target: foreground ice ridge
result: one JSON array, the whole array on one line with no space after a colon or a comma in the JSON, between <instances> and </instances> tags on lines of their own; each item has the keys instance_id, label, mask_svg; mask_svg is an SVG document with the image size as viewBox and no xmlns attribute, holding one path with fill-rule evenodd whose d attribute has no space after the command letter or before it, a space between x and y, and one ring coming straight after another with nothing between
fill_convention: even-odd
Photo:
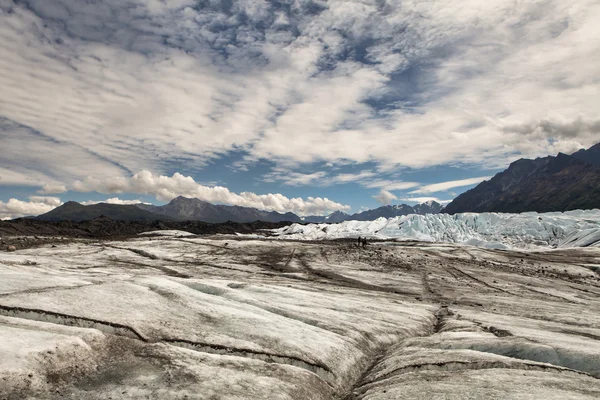
<instances>
[{"instance_id":1,"label":"foreground ice ridge","mask_svg":"<svg viewBox=\"0 0 600 400\"><path fill-rule=\"evenodd\" d=\"M579 210L562 213L528 213L516 214L494 213L465 213L452 215L444 214L411 215L386 219L380 218L374 221L347 221L337 224L311 224L307 225L295 224L274 230L274 234L282 238L291 239L312 240L365 237L380 239L394 239L439 242L461 243L491 248L560 247L558 248L600 246L600 210Z\"/></svg>"},{"instance_id":2,"label":"foreground ice ridge","mask_svg":"<svg viewBox=\"0 0 600 400\"><path fill-rule=\"evenodd\" d=\"M347 241L310 242L187 237L168 234L116 242L80 242L0 253L0 399L44 398L133 399L191 398L200 399L366 399L495 398L600 399L600 321L596 311L600 305L600 247L530 252L414 242L378 243L362 249Z\"/></svg>"}]
</instances>

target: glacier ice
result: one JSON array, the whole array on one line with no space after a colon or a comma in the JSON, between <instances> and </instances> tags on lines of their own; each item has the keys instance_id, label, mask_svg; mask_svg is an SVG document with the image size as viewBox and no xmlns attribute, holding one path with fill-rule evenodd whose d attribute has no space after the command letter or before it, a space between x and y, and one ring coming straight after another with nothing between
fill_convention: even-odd
<instances>
[{"instance_id":1,"label":"glacier ice","mask_svg":"<svg viewBox=\"0 0 600 400\"><path fill-rule=\"evenodd\" d=\"M120 242L78 240L55 247L49 245L0 253L0 398L97 399L167 398L290 399L328 400L335 398L366 400L395 398L430 399L434 393L449 399L482 398L600 399L600 327L596 310L600 304L600 247L545 251L500 251L453 244L408 243L378 244L362 249L342 241L261 240L226 237L141 236ZM562 240L570 244L594 241L593 226L579 232L566 233ZM388 220L352 224L389 229ZM576 224L594 226L587 215ZM327 225L329 230L343 225Z\"/></svg>"},{"instance_id":2,"label":"glacier ice","mask_svg":"<svg viewBox=\"0 0 600 400\"><path fill-rule=\"evenodd\" d=\"M526 248L547 247L558 248L600 246L600 210L594 210L579 210L566 212L540 213L531 212L518 214L496 213L464 213L452 215L443 214L412 215L390 218L382 218L372 221L347 221L337 224L295 224L271 231L278 237L287 239L310 240L353 238L360 236L375 239L389 239L460 243L491 248Z\"/></svg>"}]
</instances>

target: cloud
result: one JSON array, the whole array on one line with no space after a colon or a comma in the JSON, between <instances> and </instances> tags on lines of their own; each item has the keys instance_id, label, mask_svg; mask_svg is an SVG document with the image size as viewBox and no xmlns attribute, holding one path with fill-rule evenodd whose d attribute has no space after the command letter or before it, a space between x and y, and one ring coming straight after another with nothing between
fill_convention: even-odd
<instances>
[{"instance_id":1,"label":"cloud","mask_svg":"<svg viewBox=\"0 0 600 400\"><path fill-rule=\"evenodd\" d=\"M262 177L267 182L280 182L285 185L290 186L304 186L308 185L319 186L328 186L340 184L357 183L365 185L368 179L376 175L376 172L369 170L365 170L355 173L328 174L327 172L321 171L310 173L305 173L292 171L288 168L282 167L276 167L270 172Z\"/></svg>"},{"instance_id":2,"label":"cloud","mask_svg":"<svg viewBox=\"0 0 600 400\"><path fill-rule=\"evenodd\" d=\"M312 2L247 1L217 2L138 0L109 0L89 3L73 0L35 1L0 1L0 51L3 55L0 105L1 115L13 128L0 127L0 140L11 149L0 154L1 165L15 165L15 173L0 169L1 184L33 184L52 180L66 182L92 175L102 178L125 176L144 169L165 173L186 165L194 173L216 157L240 151L248 162L265 158L287 165L327 162L371 162L388 169L398 166L420 167L445 164L503 165L518 156L546 155L562 149L586 147L597 141L597 105L600 100L600 83L597 78L600 61L599 21L600 5L596 0L519 2L466 0L449 8L446 1L416 2L383 2L375 0ZM538 133L506 127L531 127Z\"/></svg>"},{"instance_id":3,"label":"cloud","mask_svg":"<svg viewBox=\"0 0 600 400\"><path fill-rule=\"evenodd\" d=\"M537 135L550 138L573 139L581 136L586 133L595 134L600 133L600 120L585 120L579 118L571 121L543 120L535 123L516 125L508 125L503 127L503 131L510 133L518 133L528 135Z\"/></svg>"},{"instance_id":4,"label":"cloud","mask_svg":"<svg viewBox=\"0 0 600 400\"><path fill-rule=\"evenodd\" d=\"M110 204L123 205L149 204L151 204L152 203L145 202L138 199L134 200L123 200L117 197L113 198L111 198L104 200L96 201L92 200L81 202L81 204L86 205L92 205L102 203Z\"/></svg>"},{"instance_id":5,"label":"cloud","mask_svg":"<svg viewBox=\"0 0 600 400\"><path fill-rule=\"evenodd\" d=\"M453 188L474 185L482 182L491 178L490 176L486 176L482 177L478 177L460 180L451 181L443 182L422 186L417 190L411 191L410 194L425 193L433 193L442 191L446 191Z\"/></svg>"},{"instance_id":6,"label":"cloud","mask_svg":"<svg viewBox=\"0 0 600 400\"><path fill-rule=\"evenodd\" d=\"M0 152L0 184L14 184L32 186L40 186L45 182L48 186L38 193L43 194L55 194L64 192L64 186L59 182L77 179L82 174L95 174L101 176L108 174L112 176L124 173L123 169L108 161L97 157L94 152L71 142L53 138L41 132L6 118L4 118L3 99L0 99L0 139L3 151ZM0 77L0 87L2 82Z\"/></svg>"},{"instance_id":7,"label":"cloud","mask_svg":"<svg viewBox=\"0 0 600 400\"><path fill-rule=\"evenodd\" d=\"M441 204L447 204L451 202L453 200L444 200L434 197L412 197L408 198L403 198L399 200L410 202L420 203L424 203L430 201L434 201Z\"/></svg>"},{"instance_id":8,"label":"cloud","mask_svg":"<svg viewBox=\"0 0 600 400\"><path fill-rule=\"evenodd\" d=\"M50 206L57 207L61 205L62 203L61 199L57 197L43 196L29 196L29 200L34 203L38 203L45 204Z\"/></svg>"},{"instance_id":9,"label":"cloud","mask_svg":"<svg viewBox=\"0 0 600 400\"><path fill-rule=\"evenodd\" d=\"M295 172L281 169L277 169L263 176L264 182L280 182L285 185L290 186L300 186L313 185L322 183L327 174L321 170L313 173L305 173Z\"/></svg>"},{"instance_id":10,"label":"cloud","mask_svg":"<svg viewBox=\"0 0 600 400\"><path fill-rule=\"evenodd\" d=\"M5 202L0 201L0 219L12 219L27 216L33 216L47 213L61 204L60 199L53 197L32 196L29 202L12 198Z\"/></svg>"},{"instance_id":11,"label":"cloud","mask_svg":"<svg viewBox=\"0 0 600 400\"><path fill-rule=\"evenodd\" d=\"M60 183L48 183L43 186L42 189L38 190L37 193L42 194L60 194L66 192L68 190L65 185L64 185Z\"/></svg>"},{"instance_id":12,"label":"cloud","mask_svg":"<svg viewBox=\"0 0 600 400\"><path fill-rule=\"evenodd\" d=\"M260 195L250 192L234 193L225 187L219 186L210 187L199 184L191 177L176 173L171 176L155 175L148 171L142 171L129 178L117 178L101 179L91 176L81 181L74 182L72 189L79 192L122 193L130 193L154 195L159 201L168 201L178 196L193 197L209 202L227 204L281 212L292 212L302 215L324 214L338 210L349 210L350 206L337 203L326 198L315 197L301 198L290 198L278 193L272 193Z\"/></svg>"},{"instance_id":13,"label":"cloud","mask_svg":"<svg viewBox=\"0 0 600 400\"><path fill-rule=\"evenodd\" d=\"M381 190L379 194L372 197L376 200L381 204L385 205L389 205L394 200L398 200L397 196L386 190Z\"/></svg>"},{"instance_id":14,"label":"cloud","mask_svg":"<svg viewBox=\"0 0 600 400\"><path fill-rule=\"evenodd\" d=\"M392 180L381 179L377 179L377 180L366 182L365 186L369 188L382 188L386 190L404 190L408 189L413 188L421 184L417 182L407 182Z\"/></svg>"}]
</instances>

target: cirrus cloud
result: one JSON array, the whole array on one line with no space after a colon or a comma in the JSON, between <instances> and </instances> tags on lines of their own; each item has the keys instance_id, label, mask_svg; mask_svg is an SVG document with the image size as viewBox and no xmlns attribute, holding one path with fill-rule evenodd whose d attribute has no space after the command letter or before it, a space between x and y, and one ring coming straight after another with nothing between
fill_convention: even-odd
<instances>
[{"instance_id":1,"label":"cirrus cloud","mask_svg":"<svg viewBox=\"0 0 600 400\"><path fill-rule=\"evenodd\" d=\"M22 155L33 159L21 169L43 174L52 166L58 180L89 175L92 163L99 176L115 176L115 169L124 176L139 170L167 171L173 163L203 167L209 159L231 152L244 153L248 162L266 158L285 165L329 161L373 162L389 169L399 165L417 167L453 163L501 165L517 155L544 155L560 149L585 147L597 141L596 107L599 99L600 31L600 5L596 0L519 2L466 0L449 7L446 1L419 1L333 0L326 2L214 2L138 0L107 0L99 3L70 0L3 0L0 4L0 45L3 73L0 79L0 113L7 121L42 134L26 143L32 148L48 142L54 153L50 159L40 151ZM88 160L79 172L69 155ZM65 169L57 159L70 165Z\"/></svg>"},{"instance_id":2,"label":"cirrus cloud","mask_svg":"<svg viewBox=\"0 0 600 400\"><path fill-rule=\"evenodd\" d=\"M486 176L482 177L478 177L459 180L449 181L426 185L422 186L418 189L410 192L410 194L425 193L433 193L442 191L446 191L453 188L475 185L480 183L491 178L490 176Z\"/></svg>"}]
</instances>

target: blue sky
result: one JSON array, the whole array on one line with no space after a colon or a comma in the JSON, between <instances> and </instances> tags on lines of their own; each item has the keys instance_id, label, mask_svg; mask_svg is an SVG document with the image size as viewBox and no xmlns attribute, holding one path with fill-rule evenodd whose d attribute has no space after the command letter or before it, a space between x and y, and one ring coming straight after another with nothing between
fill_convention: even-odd
<instances>
[{"instance_id":1,"label":"blue sky","mask_svg":"<svg viewBox=\"0 0 600 400\"><path fill-rule=\"evenodd\" d=\"M600 5L594 0L571 2L544 0L523 2L502 0L427 1L209 0L109 0L98 2L75 0L0 0L0 219L45 212L67 200L165 203L179 194L209 201L301 214L326 214L336 210L355 212L383 204L414 203L429 199L447 201L505 168L514 159L575 151L600 141L598 109L600 97Z\"/></svg>"}]
</instances>

